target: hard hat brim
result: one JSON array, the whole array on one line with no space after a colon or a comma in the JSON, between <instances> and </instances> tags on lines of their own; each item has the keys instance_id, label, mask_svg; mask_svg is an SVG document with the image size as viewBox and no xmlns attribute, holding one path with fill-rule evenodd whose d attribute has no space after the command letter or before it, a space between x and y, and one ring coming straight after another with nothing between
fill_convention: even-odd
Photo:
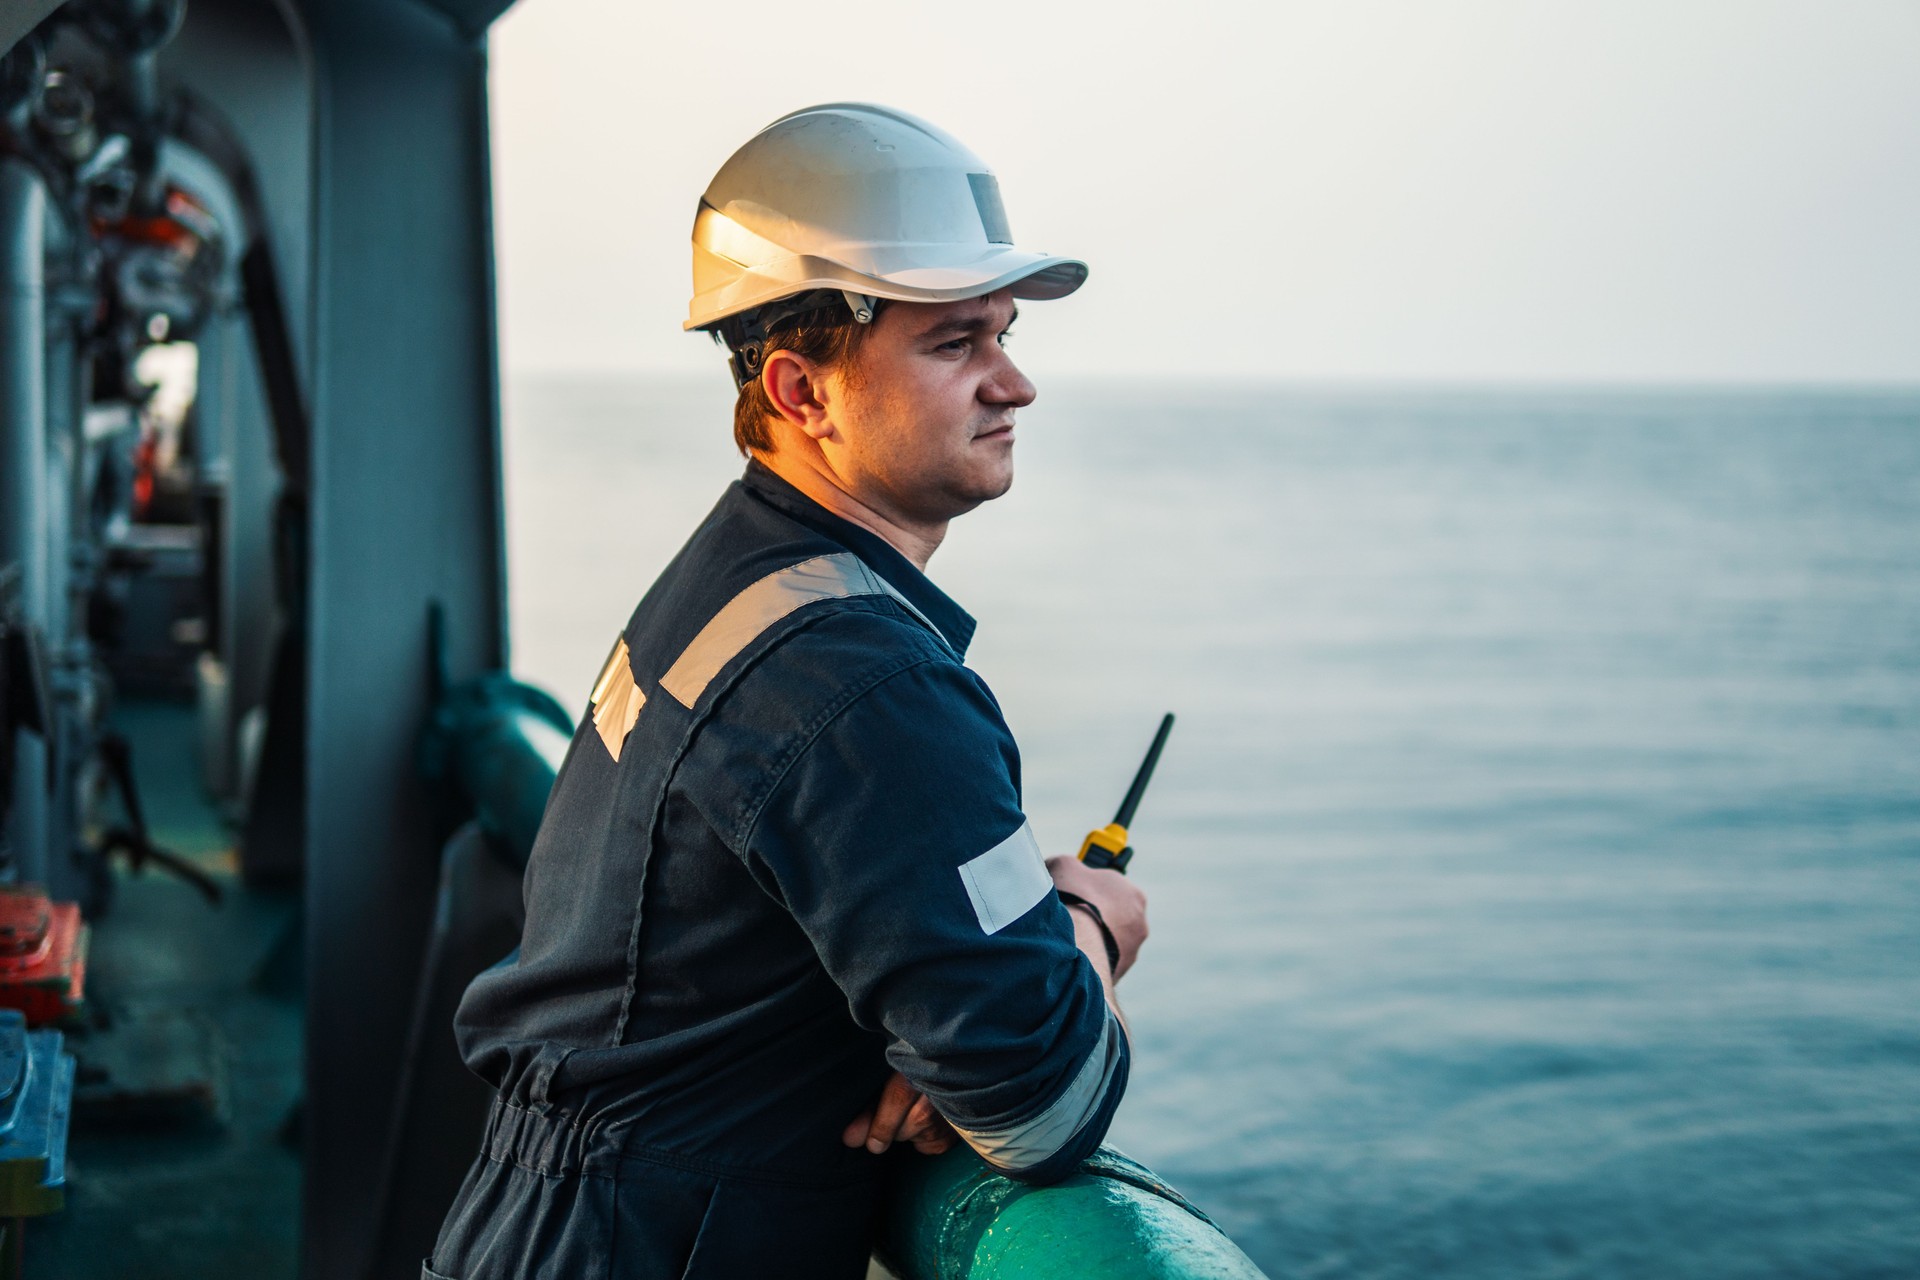
<instances>
[{"instance_id":1,"label":"hard hat brim","mask_svg":"<svg viewBox=\"0 0 1920 1280\"><path fill-rule=\"evenodd\" d=\"M730 317L815 288L841 290L898 301L929 303L954 302L1009 289L1017 299L1048 300L1069 296L1085 282L1089 270L1082 260L1021 250L1012 246L993 246L993 250L972 262L948 266L908 268L884 273L862 272L830 259L801 255L747 269L722 287L693 297L683 331L706 329Z\"/></svg>"}]
</instances>

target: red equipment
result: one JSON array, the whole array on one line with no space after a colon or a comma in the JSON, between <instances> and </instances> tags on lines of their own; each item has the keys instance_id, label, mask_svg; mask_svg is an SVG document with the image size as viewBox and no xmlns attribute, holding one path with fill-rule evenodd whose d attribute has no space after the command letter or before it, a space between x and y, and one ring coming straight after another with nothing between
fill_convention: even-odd
<instances>
[{"instance_id":1,"label":"red equipment","mask_svg":"<svg viewBox=\"0 0 1920 1280\"><path fill-rule=\"evenodd\" d=\"M21 1010L30 1026L56 1024L74 1017L82 1006L89 933L76 903L52 902L38 885L0 885L0 1007Z\"/></svg>"}]
</instances>

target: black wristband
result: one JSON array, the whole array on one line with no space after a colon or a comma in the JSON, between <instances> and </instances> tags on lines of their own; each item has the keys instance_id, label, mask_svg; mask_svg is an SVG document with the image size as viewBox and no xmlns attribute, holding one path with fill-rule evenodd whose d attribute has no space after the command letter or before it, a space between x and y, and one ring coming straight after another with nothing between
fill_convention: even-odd
<instances>
[{"instance_id":1,"label":"black wristband","mask_svg":"<svg viewBox=\"0 0 1920 1280\"><path fill-rule=\"evenodd\" d=\"M1120 957L1120 949L1114 936L1096 905L1080 896L1064 890L1056 890L1057 895L1066 907L1083 907L1093 918L1101 934L1112 974L1117 980Z\"/></svg>"}]
</instances>

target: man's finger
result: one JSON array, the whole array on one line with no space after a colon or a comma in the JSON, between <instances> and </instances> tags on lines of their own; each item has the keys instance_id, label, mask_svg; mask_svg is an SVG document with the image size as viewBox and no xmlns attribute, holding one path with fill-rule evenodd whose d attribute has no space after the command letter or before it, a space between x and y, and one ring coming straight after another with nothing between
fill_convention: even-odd
<instances>
[{"instance_id":1,"label":"man's finger","mask_svg":"<svg viewBox=\"0 0 1920 1280\"><path fill-rule=\"evenodd\" d=\"M950 1124L933 1106L930 1100L923 1095L915 1103L900 1134L900 1140L911 1142L915 1150L925 1155L939 1155L950 1149L956 1140L956 1135Z\"/></svg>"},{"instance_id":2,"label":"man's finger","mask_svg":"<svg viewBox=\"0 0 1920 1280\"><path fill-rule=\"evenodd\" d=\"M873 1116L873 1110L869 1109L862 1112L852 1120L843 1132L843 1144L849 1147L863 1146L871 1127Z\"/></svg>"},{"instance_id":3,"label":"man's finger","mask_svg":"<svg viewBox=\"0 0 1920 1280\"><path fill-rule=\"evenodd\" d=\"M940 1133L915 1139L912 1144L917 1152L924 1155L938 1155L943 1154L952 1147L956 1139L951 1133Z\"/></svg>"},{"instance_id":4,"label":"man's finger","mask_svg":"<svg viewBox=\"0 0 1920 1280\"><path fill-rule=\"evenodd\" d=\"M931 1133L937 1132L945 1127L945 1121L933 1107L929 1099L921 1094L913 1104L898 1135L900 1141L915 1141Z\"/></svg>"},{"instance_id":5,"label":"man's finger","mask_svg":"<svg viewBox=\"0 0 1920 1280\"><path fill-rule=\"evenodd\" d=\"M867 1149L876 1154L883 1153L895 1139L902 1122L920 1094L896 1071L887 1081L876 1104L874 1118L866 1139Z\"/></svg>"}]
</instances>

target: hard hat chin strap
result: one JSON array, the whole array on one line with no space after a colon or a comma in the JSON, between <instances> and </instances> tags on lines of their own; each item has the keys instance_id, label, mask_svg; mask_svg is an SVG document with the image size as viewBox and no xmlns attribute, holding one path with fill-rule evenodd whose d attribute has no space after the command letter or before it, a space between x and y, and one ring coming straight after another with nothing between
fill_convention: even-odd
<instances>
[{"instance_id":1,"label":"hard hat chin strap","mask_svg":"<svg viewBox=\"0 0 1920 1280\"><path fill-rule=\"evenodd\" d=\"M717 343L724 343L730 351L729 367L738 391L759 376L773 328L791 317L821 310L843 301L858 324L872 324L879 307L880 298L845 290L819 289L768 304L752 311L723 319L710 331Z\"/></svg>"}]
</instances>

